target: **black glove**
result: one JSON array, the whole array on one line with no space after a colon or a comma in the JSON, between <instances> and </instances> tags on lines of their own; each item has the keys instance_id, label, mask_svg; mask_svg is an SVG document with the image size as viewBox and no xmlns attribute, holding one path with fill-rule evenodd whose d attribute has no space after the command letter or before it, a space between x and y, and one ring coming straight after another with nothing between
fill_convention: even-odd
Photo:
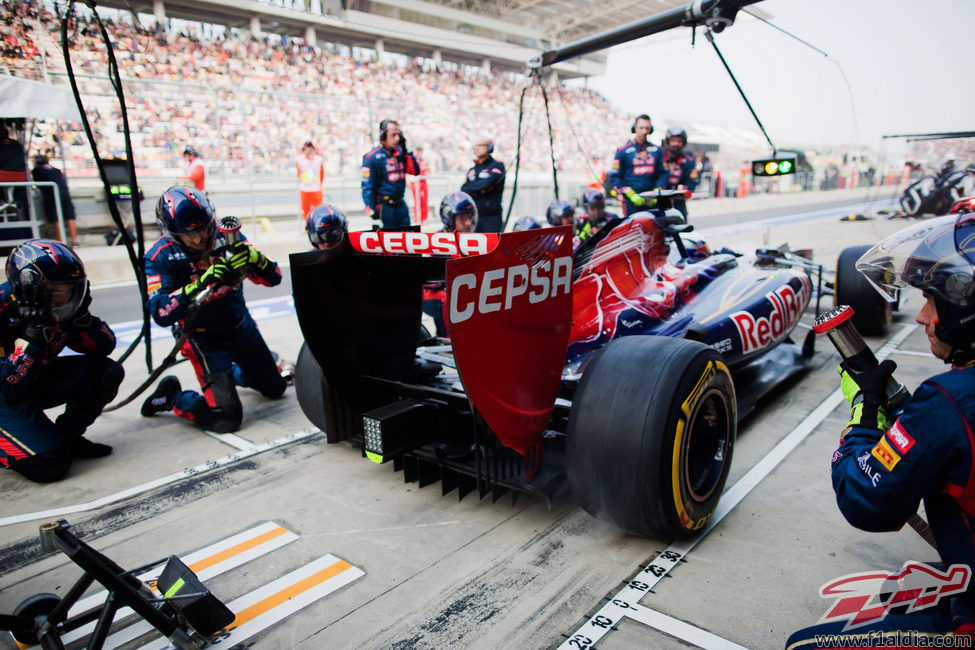
<instances>
[{"instance_id":1,"label":"black glove","mask_svg":"<svg viewBox=\"0 0 975 650\"><path fill-rule=\"evenodd\" d=\"M50 320L50 296L44 289L40 278L32 277L23 282L16 296L18 313L21 319L28 324L36 324Z\"/></svg>"},{"instance_id":2,"label":"black glove","mask_svg":"<svg viewBox=\"0 0 975 650\"><path fill-rule=\"evenodd\" d=\"M375 221L379 221L381 217L380 213L378 209L374 209L370 214L371 219Z\"/></svg>"},{"instance_id":3,"label":"black glove","mask_svg":"<svg viewBox=\"0 0 975 650\"><path fill-rule=\"evenodd\" d=\"M886 386L896 367L896 363L888 359L873 368L860 372L850 369L845 362L840 364L841 385L844 395L851 406L851 415L850 426L857 425L886 430Z\"/></svg>"},{"instance_id":4,"label":"black glove","mask_svg":"<svg viewBox=\"0 0 975 650\"><path fill-rule=\"evenodd\" d=\"M408 150L407 147L407 142L404 134L400 131L400 141L399 145L402 149L401 157L405 159Z\"/></svg>"},{"instance_id":5,"label":"black glove","mask_svg":"<svg viewBox=\"0 0 975 650\"><path fill-rule=\"evenodd\" d=\"M220 258L210 265L198 279L183 287L183 291L186 296L191 299L196 299L205 288L212 285L229 284L234 280L234 274L231 268L224 259Z\"/></svg>"},{"instance_id":6,"label":"black glove","mask_svg":"<svg viewBox=\"0 0 975 650\"><path fill-rule=\"evenodd\" d=\"M65 346L67 341L67 336L66 332L56 325L46 324L31 324L26 327L23 332L21 338L34 345L43 349L46 356L57 356Z\"/></svg>"}]
</instances>

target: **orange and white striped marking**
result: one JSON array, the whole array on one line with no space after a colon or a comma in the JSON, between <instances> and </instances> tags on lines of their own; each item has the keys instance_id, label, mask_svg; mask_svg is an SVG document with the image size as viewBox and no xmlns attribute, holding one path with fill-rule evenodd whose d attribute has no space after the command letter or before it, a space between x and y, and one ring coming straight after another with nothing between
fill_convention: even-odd
<instances>
[{"instance_id":1,"label":"orange and white striped marking","mask_svg":"<svg viewBox=\"0 0 975 650\"><path fill-rule=\"evenodd\" d=\"M227 604L236 616L234 622L211 637L210 642L225 644L229 647L241 642L342 587L365 575L365 571L329 554ZM171 648L167 639L160 639L143 647L150 650L165 650Z\"/></svg>"},{"instance_id":2,"label":"orange and white striped marking","mask_svg":"<svg viewBox=\"0 0 975 650\"><path fill-rule=\"evenodd\" d=\"M183 562L203 581L219 575L279 548L299 538L296 534L274 522L265 522L249 529L182 557ZM111 646L107 640L105 647L114 647L151 631L153 627L144 621L140 621L108 637L117 641ZM76 602L69 612L70 618L105 603L107 595L106 590ZM61 641L66 644L87 637L93 630L96 623L92 623L64 634ZM148 572L138 576L141 581L153 584L163 566L159 566ZM133 614L132 610L126 607L119 610L115 617L116 623Z\"/></svg>"}]
</instances>

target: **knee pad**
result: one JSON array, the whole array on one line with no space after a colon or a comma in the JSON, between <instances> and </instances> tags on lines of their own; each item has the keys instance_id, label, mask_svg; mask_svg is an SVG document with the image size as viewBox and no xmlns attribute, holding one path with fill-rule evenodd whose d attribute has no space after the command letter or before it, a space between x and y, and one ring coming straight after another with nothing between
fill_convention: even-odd
<instances>
[{"instance_id":1,"label":"knee pad","mask_svg":"<svg viewBox=\"0 0 975 650\"><path fill-rule=\"evenodd\" d=\"M53 450L19 459L9 459L9 468L16 471L29 480L40 483L49 483L63 479L70 470L72 459L67 446L63 445Z\"/></svg>"},{"instance_id":2,"label":"knee pad","mask_svg":"<svg viewBox=\"0 0 975 650\"><path fill-rule=\"evenodd\" d=\"M208 388L212 393L216 406L210 408L213 416L213 422L206 428L218 433L227 433L235 431L239 428L242 420L242 407L231 372L218 372L207 376Z\"/></svg>"},{"instance_id":3,"label":"knee pad","mask_svg":"<svg viewBox=\"0 0 975 650\"><path fill-rule=\"evenodd\" d=\"M277 399L282 397L287 388L287 382L283 377L279 377L280 382L275 382L274 385L261 392L264 396L270 399Z\"/></svg>"}]
</instances>

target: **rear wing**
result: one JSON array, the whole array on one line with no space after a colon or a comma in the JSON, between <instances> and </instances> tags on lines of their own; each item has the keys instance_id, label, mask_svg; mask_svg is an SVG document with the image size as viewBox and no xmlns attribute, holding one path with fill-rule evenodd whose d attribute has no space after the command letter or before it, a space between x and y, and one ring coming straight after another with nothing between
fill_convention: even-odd
<instances>
[{"instance_id":1,"label":"rear wing","mask_svg":"<svg viewBox=\"0 0 975 650\"><path fill-rule=\"evenodd\" d=\"M302 333L329 386L358 414L376 406L376 400L397 400L395 390L384 396L362 389L363 377L373 377L409 384L421 325L423 284L446 281L446 316L457 368L468 399L500 442L525 456L529 476L540 466L542 433L550 420L568 348L572 308L572 251L570 226L501 234L476 233L354 232L335 249L290 255L295 307Z\"/></svg>"}]
</instances>

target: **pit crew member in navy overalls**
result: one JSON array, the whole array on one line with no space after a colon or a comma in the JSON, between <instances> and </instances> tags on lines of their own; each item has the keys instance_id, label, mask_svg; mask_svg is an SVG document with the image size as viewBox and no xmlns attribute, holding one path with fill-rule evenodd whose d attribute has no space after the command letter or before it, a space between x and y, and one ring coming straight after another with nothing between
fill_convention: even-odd
<instances>
[{"instance_id":1,"label":"pit crew member in navy overalls","mask_svg":"<svg viewBox=\"0 0 975 650\"><path fill-rule=\"evenodd\" d=\"M593 188L588 188L584 194L582 200L585 212L585 215L581 222L578 235L580 240L584 241L596 233L605 225L608 220L619 218L616 214L606 212L605 207L605 199L604 195L600 190Z\"/></svg>"},{"instance_id":2,"label":"pit crew member in navy overalls","mask_svg":"<svg viewBox=\"0 0 975 650\"><path fill-rule=\"evenodd\" d=\"M609 185L617 195L621 197L624 215L628 216L649 207L639 193L655 189L662 167L662 154L660 148L649 142L648 137L653 131L652 123L648 115L644 114L637 117L631 127L631 132L636 135L633 140L629 141L617 150L608 179Z\"/></svg>"},{"instance_id":3,"label":"pit crew member in navy overalls","mask_svg":"<svg viewBox=\"0 0 975 650\"><path fill-rule=\"evenodd\" d=\"M494 142L487 138L479 138L474 145L475 164L467 172L465 181L459 190L469 195L475 200L478 212L477 232L485 232L500 233L502 228L502 198L505 181L505 165L493 158Z\"/></svg>"},{"instance_id":4,"label":"pit crew member in navy overalls","mask_svg":"<svg viewBox=\"0 0 975 650\"><path fill-rule=\"evenodd\" d=\"M697 187L699 180L696 168L696 160L694 156L683 151L687 143L687 131L682 125L674 125L667 129L665 141L666 148L663 154L663 167L656 187L663 189L684 189L692 191ZM686 199L673 199L674 207L682 213L686 220L687 214Z\"/></svg>"},{"instance_id":5,"label":"pit crew member in navy overalls","mask_svg":"<svg viewBox=\"0 0 975 650\"><path fill-rule=\"evenodd\" d=\"M383 120L379 127L380 146L373 149L363 157L361 189L366 213L375 220L381 220L383 229L407 227L411 224L409 210L403 199L406 185L405 174L416 175L420 173L419 163L413 154L406 149L406 141L399 128L399 124L393 120Z\"/></svg>"},{"instance_id":6,"label":"pit crew member in navy overalls","mask_svg":"<svg viewBox=\"0 0 975 650\"><path fill-rule=\"evenodd\" d=\"M451 232L466 233L476 232L479 216L477 205L471 196L463 192L455 192L443 197L440 207L440 214L443 225L443 232ZM433 318L437 336L444 337L448 335L444 313L444 307L446 300L445 283L441 282L426 283L423 288L423 301L422 306L423 312Z\"/></svg>"},{"instance_id":7,"label":"pit crew member in navy overalls","mask_svg":"<svg viewBox=\"0 0 975 650\"><path fill-rule=\"evenodd\" d=\"M124 376L123 367L108 357L116 345L115 335L106 323L89 312L91 299L83 263L71 249L57 241L39 239L26 242L12 251L6 263L7 282L0 284L0 465L13 469L32 481L41 482L57 481L66 476L74 458L104 457L112 452L111 446L90 441L82 436L116 394ZM52 422L43 411L64 404L64 411ZM66 347L81 354L59 356Z\"/></svg>"},{"instance_id":8,"label":"pit crew member in navy overalls","mask_svg":"<svg viewBox=\"0 0 975 650\"><path fill-rule=\"evenodd\" d=\"M928 220L892 235L866 253L856 265L891 300L894 288L910 286L922 290L925 303L915 320L925 328L932 354L951 367L921 383L898 415L885 412L885 386L896 365L888 359L871 371L857 373L840 366L843 390L852 406L851 419L832 458L832 481L840 510L852 525L871 532L897 531L922 503L944 568L959 564L975 569L975 346L975 213ZM902 607L877 622L843 632L866 639L871 631L884 631L889 642L897 631L913 630L927 635L975 634L975 580L971 580L965 592L940 600L938 605L905 614ZM823 624L794 633L786 646L792 649L815 648L815 634L839 634L845 622ZM891 645L874 636L876 647Z\"/></svg>"},{"instance_id":9,"label":"pit crew member in navy overalls","mask_svg":"<svg viewBox=\"0 0 975 650\"><path fill-rule=\"evenodd\" d=\"M165 191L157 203L156 218L163 235L145 255L149 311L158 326L171 326L176 337L187 327L191 330L180 352L192 363L203 393L182 389L176 376L166 376L142 406L142 415L147 416L170 410L205 430L221 433L235 432L241 425L243 409L235 386L252 387L268 398L279 398L285 392L286 382L247 308L240 283L245 278L259 285L274 286L283 280L278 266L250 245L243 236L231 245L216 228L211 205L203 193L193 188L174 186Z\"/></svg>"},{"instance_id":10,"label":"pit crew member in navy overalls","mask_svg":"<svg viewBox=\"0 0 975 650\"><path fill-rule=\"evenodd\" d=\"M555 199L548 207L546 211L546 220L550 226L571 226L573 234L573 250L577 249L582 241L577 231L578 221L575 214L575 208L569 201L561 199Z\"/></svg>"},{"instance_id":11,"label":"pit crew member in navy overalls","mask_svg":"<svg viewBox=\"0 0 975 650\"><path fill-rule=\"evenodd\" d=\"M306 221L306 232L310 242L315 249L324 250L332 248L339 245L347 233L347 217L342 211L330 204L324 204L316 207L311 211Z\"/></svg>"}]
</instances>

